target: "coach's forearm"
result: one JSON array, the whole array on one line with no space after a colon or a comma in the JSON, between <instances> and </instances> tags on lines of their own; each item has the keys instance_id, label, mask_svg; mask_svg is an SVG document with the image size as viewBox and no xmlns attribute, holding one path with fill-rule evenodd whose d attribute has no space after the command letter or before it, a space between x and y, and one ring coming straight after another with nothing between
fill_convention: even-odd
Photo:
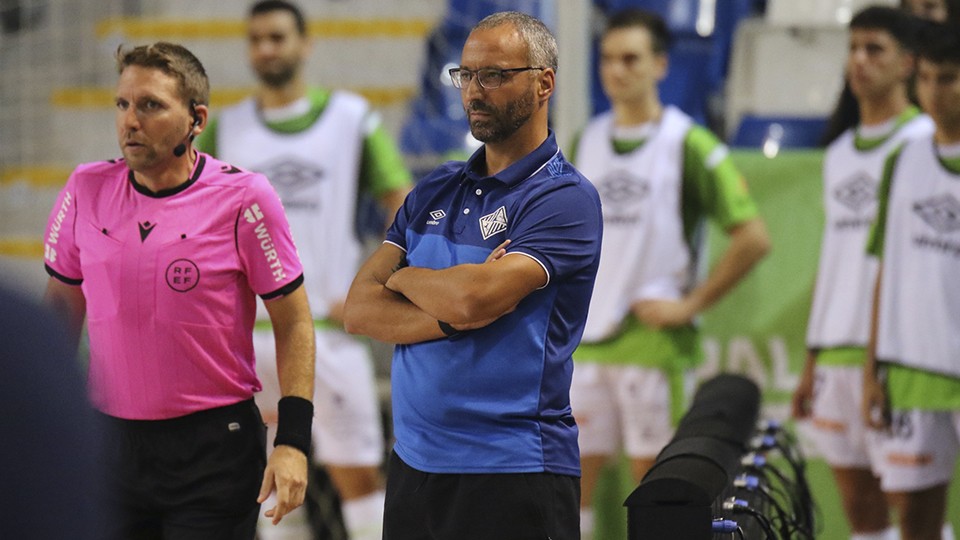
<instances>
[{"instance_id":1,"label":"coach's forearm","mask_svg":"<svg viewBox=\"0 0 960 540\"><path fill-rule=\"evenodd\" d=\"M360 268L350 288L344 306L344 328L348 333L364 335L389 343L409 344L436 339L444 336L437 325L437 321L428 315L402 295L386 289L384 285L391 275L406 264L405 255L401 249L389 243L383 243Z\"/></svg>"},{"instance_id":2,"label":"coach's forearm","mask_svg":"<svg viewBox=\"0 0 960 540\"><path fill-rule=\"evenodd\" d=\"M386 289L381 283L371 280L364 283L354 283L347 300L344 311L344 326L347 332L367 336L387 343L408 344L438 339L446 336L440 330L436 318L429 315L401 295Z\"/></svg>"}]
</instances>

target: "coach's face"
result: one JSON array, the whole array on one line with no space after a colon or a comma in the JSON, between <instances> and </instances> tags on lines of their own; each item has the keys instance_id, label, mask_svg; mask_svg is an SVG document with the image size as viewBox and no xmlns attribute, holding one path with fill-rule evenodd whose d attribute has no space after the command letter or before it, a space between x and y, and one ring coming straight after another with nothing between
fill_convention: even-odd
<instances>
[{"instance_id":1,"label":"coach's face","mask_svg":"<svg viewBox=\"0 0 960 540\"><path fill-rule=\"evenodd\" d=\"M896 86L906 82L913 70L913 56L901 47L898 43L887 31L879 29L853 28L850 34L846 71L852 93L860 99L883 98Z\"/></svg>"},{"instance_id":2,"label":"coach's face","mask_svg":"<svg viewBox=\"0 0 960 540\"><path fill-rule=\"evenodd\" d=\"M500 86L492 89L483 88L475 75L461 90L462 103L468 119L472 135L478 140L485 143L497 143L506 140L525 124L542 104L537 102L536 85L541 70L504 73ZM509 69L528 67L527 47L512 24L503 24L494 28L475 30L470 34L463 48L460 67L474 71L484 68Z\"/></svg>"},{"instance_id":3,"label":"coach's face","mask_svg":"<svg viewBox=\"0 0 960 540\"><path fill-rule=\"evenodd\" d=\"M158 69L139 66L127 66L120 75L115 98L116 114L115 122L120 149L130 169L139 172L157 172L162 170L166 164L176 159L172 150L178 145L185 142L192 129L192 115L180 92L178 80Z\"/></svg>"},{"instance_id":4,"label":"coach's face","mask_svg":"<svg viewBox=\"0 0 960 540\"><path fill-rule=\"evenodd\" d=\"M277 10L253 16L248 22L248 37L250 64L259 80L264 84L271 87L283 87L297 76L310 51L310 40L299 32L294 15L287 11Z\"/></svg>"},{"instance_id":5,"label":"coach's face","mask_svg":"<svg viewBox=\"0 0 960 540\"><path fill-rule=\"evenodd\" d=\"M665 53L658 53L654 51L652 38L648 29L638 26L610 30L603 38L600 45L600 59L599 74L604 91L608 98L615 103L641 102L656 95L656 85L665 77L667 70L667 58Z\"/></svg>"}]
</instances>

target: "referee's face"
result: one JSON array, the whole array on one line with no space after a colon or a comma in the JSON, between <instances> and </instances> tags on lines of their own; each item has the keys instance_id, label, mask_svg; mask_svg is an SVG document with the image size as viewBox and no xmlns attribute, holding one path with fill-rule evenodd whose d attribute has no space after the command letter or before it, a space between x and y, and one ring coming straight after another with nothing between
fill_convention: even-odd
<instances>
[{"instance_id":1,"label":"referee's face","mask_svg":"<svg viewBox=\"0 0 960 540\"><path fill-rule=\"evenodd\" d=\"M177 79L155 68L132 65L125 68L119 78L115 100L116 112L115 122L120 149L130 169L137 172L161 172L171 160L176 160L172 149L185 141L190 133L192 121L191 113L181 96Z\"/></svg>"},{"instance_id":2,"label":"referee's face","mask_svg":"<svg viewBox=\"0 0 960 540\"><path fill-rule=\"evenodd\" d=\"M300 34L294 17L290 12L277 10L253 16L248 22L248 39L250 64L258 79L264 84L273 88L282 88L291 82L300 72L310 50L310 42L307 36Z\"/></svg>"}]
</instances>

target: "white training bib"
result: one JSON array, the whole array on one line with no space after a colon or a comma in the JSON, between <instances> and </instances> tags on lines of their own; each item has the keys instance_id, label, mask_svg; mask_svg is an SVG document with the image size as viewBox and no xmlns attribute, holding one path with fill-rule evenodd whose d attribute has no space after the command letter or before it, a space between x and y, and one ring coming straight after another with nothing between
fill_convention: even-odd
<instances>
[{"instance_id":1,"label":"white training bib","mask_svg":"<svg viewBox=\"0 0 960 540\"><path fill-rule=\"evenodd\" d=\"M872 300L878 265L877 260L866 253L866 246L877 209L877 195L886 158L903 141L932 134L933 126L929 118L921 114L901 126L876 148L864 151L855 148L855 129L849 129L829 146L824 156L823 175L823 198L825 217L818 271L807 331L807 344L809 348L862 347L868 343Z\"/></svg>"},{"instance_id":2,"label":"white training bib","mask_svg":"<svg viewBox=\"0 0 960 540\"><path fill-rule=\"evenodd\" d=\"M685 240L680 205L684 140L693 123L689 117L674 107L667 106L655 130L644 144L630 153L618 156L612 145L613 115L609 112L594 119L586 127L579 142L576 167L596 186L602 202L604 225L600 264L582 340L587 343L603 340L615 334L633 302L643 299L680 299L695 278L690 247Z\"/></svg>"},{"instance_id":3,"label":"white training bib","mask_svg":"<svg viewBox=\"0 0 960 540\"><path fill-rule=\"evenodd\" d=\"M354 227L358 193L358 176L364 137L364 123L369 111L368 103L359 96L339 91L333 93L322 114L312 126L301 132L289 134L274 131L265 126L258 114L255 101L251 98L225 110L220 116L217 137L217 148L222 160L266 175L281 198L304 269L304 277L311 310L315 319L325 319L330 304L345 298L360 261L362 246L356 236ZM262 309L257 318L268 319Z\"/></svg>"},{"instance_id":4,"label":"white training bib","mask_svg":"<svg viewBox=\"0 0 960 540\"><path fill-rule=\"evenodd\" d=\"M932 136L907 142L902 150L893 172L885 226L882 262L883 273L880 295L877 359L960 378L960 287L956 286L960 271L960 175L947 170L937 156Z\"/></svg>"}]
</instances>

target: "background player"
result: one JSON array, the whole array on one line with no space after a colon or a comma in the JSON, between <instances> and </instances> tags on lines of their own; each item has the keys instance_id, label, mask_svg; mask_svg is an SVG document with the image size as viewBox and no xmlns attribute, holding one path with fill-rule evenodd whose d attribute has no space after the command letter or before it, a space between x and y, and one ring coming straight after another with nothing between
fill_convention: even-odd
<instances>
[{"instance_id":1,"label":"background player","mask_svg":"<svg viewBox=\"0 0 960 540\"><path fill-rule=\"evenodd\" d=\"M316 415L314 430L314 458L326 467L343 501L343 515L351 539L381 538L383 490L379 467L383 459L383 438L372 361L367 346L342 331L342 303L361 260L363 247L355 225L359 197L374 195L391 219L408 191L411 181L400 155L366 100L351 93L306 86L303 72L312 46L303 14L297 6L281 0L267 0L253 5L248 18L249 62L260 83L255 95L221 112L199 142L199 146L232 163L266 174L280 195L302 259L313 316L317 326ZM254 335L258 359L271 358L275 349L268 322L264 320ZM259 404L269 418L269 395L279 389L266 387ZM262 362L257 365L269 370L270 364Z\"/></svg>"},{"instance_id":2,"label":"background player","mask_svg":"<svg viewBox=\"0 0 960 540\"><path fill-rule=\"evenodd\" d=\"M575 144L574 163L596 185L603 201L604 235L601 263L581 346L577 349L571 400L580 430L582 469L581 528L587 539L593 532L592 496L601 468L619 451L622 440L635 480L640 480L671 436L684 400L685 387L700 356L694 317L722 297L769 251L768 234L742 179L719 140L675 107L663 107L656 86L666 73L669 36L665 22L655 14L628 9L610 17L600 45L600 74L603 87L612 104L612 110L591 120ZM705 280L697 282L705 219L711 216L729 235L732 242Z\"/></svg>"},{"instance_id":3,"label":"background player","mask_svg":"<svg viewBox=\"0 0 960 540\"><path fill-rule=\"evenodd\" d=\"M903 140L932 133L932 122L909 102L907 86L913 72L917 21L899 9L872 6L856 14L851 21L846 67L848 85L857 102L859 122L848 127L827 149L823 167L825 222L818 273L807 333L808 357L791 404L794 418L811 420L808 433L832 469L854 540L884 539L896 533L889 525L889 508L871 468L870 449L876 445L859 413L862 396L862 377L869 332L870 311L877 264L863 249L876 213L876 195L886 158Z\"/></svg>"},{"instance_id":4,"label":"background player","mask_svg":"<svg viewBox=\"0 0 960 540\"><path fill-rule=\"evenodd\" d=\"M953 538L953 532L944 523L947 493L960 449L960 347L956 332L960 319L960 288L956 287L956 276L960 274L960 243L957 238L960 203L960 31L954 26L938 25L921 34L917 63L916 92L922 108L936 124L933 135L907 141L890 156L884 168L877 221L870 240L870 252L880 257L868 359L864 374L864 416L870 426L884 429L877 466L882 488L898 510L902 540Z\"/></svg>"}]
</instances>

